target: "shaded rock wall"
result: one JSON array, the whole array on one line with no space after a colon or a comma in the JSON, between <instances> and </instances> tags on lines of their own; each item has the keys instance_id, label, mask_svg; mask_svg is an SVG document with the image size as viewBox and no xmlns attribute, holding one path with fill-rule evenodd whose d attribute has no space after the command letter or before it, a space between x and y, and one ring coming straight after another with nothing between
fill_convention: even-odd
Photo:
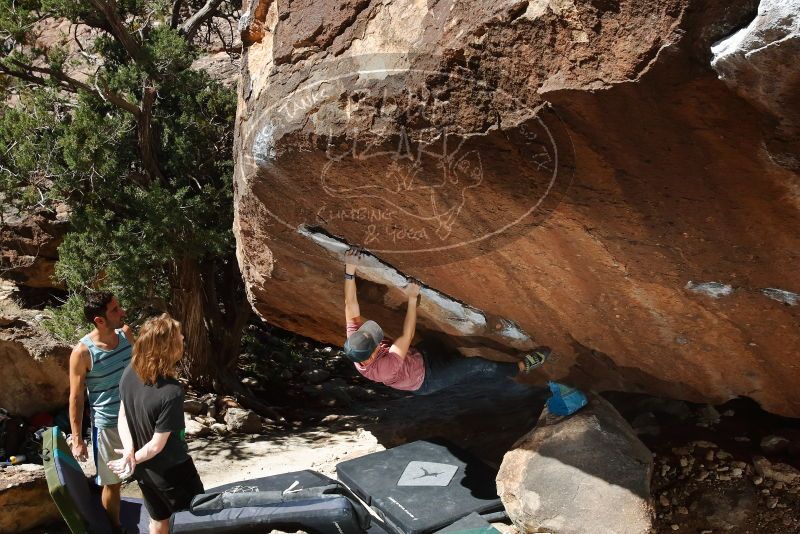
<instances>
[{"instance_id":1,"label":"shaded rock wall","mask_svg":"<svg viewBox=\"0 0 800 534\"><path fill-rule=\"evenodd\" d=\"M681 0L647 2L465 2L443 1L279 2L252 0L239 24L245 47L236 134L236 232L239 259L254 309L267 321L325 342L343 342L341 255L313 237L322 236L367 247L386 270L358 283L363 312L393 334L399 332L404 309L396 274L415 277L446 298L494 319L497 332L447 330L447 310L420 312L420 334L442 332L465 353L508 359L530 342L551 345L562 357L545 372L551 377L600 390L636 391L691 400L718 402L741 395L755 398L771 412L799 416L800 400L793 393L800 382L799 296L800 199L790 143L781 142L796 124L791 112L775 120L775 107L757 102L744 71L757 71L764 87L772 76L780 76L778 102L790 107L797 92L795 61L771 73L740 59L726 67L716 47L756 18L775 14L774 7L749 0L703 3ZM510 324L522 333L515 343L497 333Z\"/></svg>"}]
</instances>

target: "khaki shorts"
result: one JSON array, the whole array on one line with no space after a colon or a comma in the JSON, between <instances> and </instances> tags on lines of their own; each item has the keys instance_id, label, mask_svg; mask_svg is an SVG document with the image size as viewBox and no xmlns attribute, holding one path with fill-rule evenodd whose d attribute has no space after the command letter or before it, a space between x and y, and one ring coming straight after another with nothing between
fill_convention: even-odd
<instances>
[{"instance_id":1,"label":"khaki shorts","mask_svg":"<svg viewBox=\"0 0 800 534\"><path fill-rule=\"evenodd\" d=\"M107 462L121 458L121 455L114 450L123 448L117 428L99 428L93 427L93 450L97 474L95 480L98 485L103 486L119 484L122 480L108 468Z\"/></svg>"}]
</instances>

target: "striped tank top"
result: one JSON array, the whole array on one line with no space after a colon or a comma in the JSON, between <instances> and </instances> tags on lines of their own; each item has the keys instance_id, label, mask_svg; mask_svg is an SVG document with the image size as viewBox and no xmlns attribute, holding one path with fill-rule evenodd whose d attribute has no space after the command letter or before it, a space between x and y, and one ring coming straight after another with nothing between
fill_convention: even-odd
<instances>
[{"instance_id":1,"label":"striped tank top","mask_svg":"<svg viewBox=\"0 0 800 534\"><path fill-rule=\"evenodd\" d=\"M92 362L91 370L86 374L86 384L94 426L100 428L116 428L120 404L119 384L123 372L130 362L132 357L132 348L122 329L115 329L118 336L118 345L112 350L105 350L97 347L87 334L80 340L89 350Z\"/></svg>"}]
</instances>

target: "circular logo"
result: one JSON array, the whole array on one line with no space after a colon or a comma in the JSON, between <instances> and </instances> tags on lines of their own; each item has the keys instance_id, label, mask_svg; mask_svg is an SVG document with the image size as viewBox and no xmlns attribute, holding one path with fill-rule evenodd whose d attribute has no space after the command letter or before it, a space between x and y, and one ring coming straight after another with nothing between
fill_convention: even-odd
<instances>
[{"instance_id":1,"label":"circular logo","mask_svg":"<svg viewBox=\"0 0 800 534\"><path fill-rule=\"evenodd\" d=\"M273 79L286 77L288 81L273 84L257 99L268 99L262 113L246 119L237 170L272 218L290 231L319 232L386 257L410 255L425 263L445 263L481 254L519 238L544 221L557 206L570 183L574 166L574 154L568 133L550 105L534 105L479 78L462 66L448 66L444 58L384 54L343 58L316 65L312 71L273 73Z\"/></svg>"}]
</instances>

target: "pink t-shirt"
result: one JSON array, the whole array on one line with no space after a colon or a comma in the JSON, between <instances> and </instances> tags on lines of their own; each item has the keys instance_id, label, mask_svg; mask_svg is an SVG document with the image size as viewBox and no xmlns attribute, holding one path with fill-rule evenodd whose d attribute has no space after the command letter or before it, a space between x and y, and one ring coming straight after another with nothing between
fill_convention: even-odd
<instances>
[{"instance_id":1,"label":"pink t-shirt","mask_svg":"<svg viewBox=\"0 0 800 534\"><path fill-rule=\"evenodd\" d=\"M397 353L390 350L393 342L390 338L384 337L378 348L378 354L372 362L365 366L359 363L354 364L359 373L370 380L382 383L395 389L409 391L414 391L420 388L425 376L425 370L423 356L415 347L410 347L404 359ZM362 323L359 317L347 323L347 337L356 332Z\"/></svg>"}]
</instances>

